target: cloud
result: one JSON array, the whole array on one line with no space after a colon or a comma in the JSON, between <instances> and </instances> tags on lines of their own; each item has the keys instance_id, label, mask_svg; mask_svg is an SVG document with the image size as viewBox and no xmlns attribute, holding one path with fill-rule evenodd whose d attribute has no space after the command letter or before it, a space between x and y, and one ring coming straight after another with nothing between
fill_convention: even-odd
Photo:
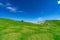
<instances>
[{"instance_id":1,"label":"cloud","mask_svg":"<svg viewBox=\"0 0 60 40\"><path fill-rule=\"evenodd\" d=\"M3 6L11 6L11 4L9 3L4 3L0 2L0 5Z\"/></svg>"},{"instance_id":2,"label":"cloud","mask_svg":"<svg viewBox=\"0 0 60 40\"><path fill-rule=\"evenodd\" d=\"M36 20L41 21L43 19L40 17Z\"/></svg>"},{"instance_id":3,"label":"cloud","mask_svg":"<svg viewBox=\"0 0 60 40\"><path fill-rule=\"evenodd\" d=\"M45 19L41 17L37 18L37 21L45 21Z\"/></svg>"},{"instance_id":4,"label":"cloud","mask_svg":"<svg viewBox=\"0 0 60 40\"><path fill-rule=\"evenodd\" d=\"M11 6L13 4L7 3L6 2L6 6Z\"/></svg>"},{"instance_id":5,"label":"cloud","mask_svg":"<svg viewBox=\"0 0 60 40\"><path fill-rule=\"evenodd\" d=\"M21 13L24 11L17 11Z\"/></svg>"},{"instance_id":6,"label":"cloud","mask_svg":"<svg viewBox=\"0 0 60 40\"><path fill-rule=\"evenodd\" d=\"M60 1L58 1L58 4L60 4Z\"/></svg>"},{"instance_id":7,"label":"cloud","mask_svg":"<svg viewBox=\"0 0 60 40\"><path fill-rule=\"evenodd\" d=\"M0 6L3 6L5 4L1 3L0 2Z\"/></svg>"},{"instance_id":8,"label":"cloud","mask_svg":"<svg viewBox=\"0 0 60 40\"><path fill-rule=\"evenodd\" d=\"M16 8L12 7L5 7L8 9L13 12L16 12Z\"/></svg>"},{"instance_id":9,"label":"cloud","mask_svg":"<svg viewBox=\"0 0 60 40\"><path fill-rule=\"evenodd\" d=\"M41 17L37 18L37 23L40 23L38 24L43 23L45 22L45 19Z\"/></svg>"},{"instance_id":10,"label":"cloud","mask_svg":"<svg viewBox=\"0 0 60 40\"><path fill-rule=\"evenodd\" d=\"M17 10L17 8L16 7L12 7L12 4L8 3L5 4L6 8L6 9L10 10L12 12L16 12Z\"/></svg>"},{"instance_id":11,"label":"cloud","mask_svg":"<svg viewBox=\"0 0 60 40\"><path fill-rule=\"evenodd\" d=\"M12 8L12 4L6 2L5 4L1 3L0 2L0 6L4 7L12 12L17 12L22 13L24 11L18 10L19 9L13 6Z\"/></svg>"}]
</instances>

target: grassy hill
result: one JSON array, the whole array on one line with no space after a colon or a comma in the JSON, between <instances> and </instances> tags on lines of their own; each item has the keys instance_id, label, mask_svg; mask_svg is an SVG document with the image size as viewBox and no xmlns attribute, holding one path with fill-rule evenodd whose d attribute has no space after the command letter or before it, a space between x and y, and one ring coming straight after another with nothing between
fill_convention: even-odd
<instances>
[{"instance_id":1,"label":"grassy hill","mask_svg":"<svg viewBox=\"0 0 60 40\"><path fill-rule=\"evenodd\" d=\"M0 19L0 40L60 40L60 20L47 20L42 24L36 24L29 22L23 22L9 19L1 18Z\"/></svg>"}]
</instances>

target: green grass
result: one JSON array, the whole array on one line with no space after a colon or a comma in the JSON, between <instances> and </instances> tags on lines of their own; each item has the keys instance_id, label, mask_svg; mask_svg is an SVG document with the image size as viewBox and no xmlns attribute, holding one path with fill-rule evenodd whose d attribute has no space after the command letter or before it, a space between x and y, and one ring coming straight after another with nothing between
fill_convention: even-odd
<instances>
[{"instance_id":1,"label":"green grass","mask_svg":"<svg viewBox=\"0 0 60 40\"><path fill-rule=\"evenodd\" d=\"M0 40L60 40L60 20L47 20L42 24L37 24L29 22L23 22L9 19L4 18L0 18Z\"/></svg>"}]
</instances>

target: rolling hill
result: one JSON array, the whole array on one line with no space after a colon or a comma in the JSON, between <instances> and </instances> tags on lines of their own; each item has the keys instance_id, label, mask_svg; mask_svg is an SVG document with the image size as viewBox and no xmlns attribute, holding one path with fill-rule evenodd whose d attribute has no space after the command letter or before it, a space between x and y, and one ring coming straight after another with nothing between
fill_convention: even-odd
<instances>
[{"instance_id":1,"label":"rolling hill","mask_svg":"<svg viewBox=\"0 0 60 40\"><path fill-rule=\"evenodd\" d=\"M36 24L29 22L25 22L14 20L4 18L0 18L0 40L60 40L60 20L47 20L42 24Z\"/></svg>"}]
</instances>

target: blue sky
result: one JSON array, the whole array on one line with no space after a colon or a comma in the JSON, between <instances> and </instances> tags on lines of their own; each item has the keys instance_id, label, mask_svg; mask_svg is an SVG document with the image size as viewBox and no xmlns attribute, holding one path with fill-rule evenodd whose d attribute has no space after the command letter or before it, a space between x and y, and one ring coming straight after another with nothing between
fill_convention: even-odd
<instances>
[{"instance_id":1,"label":"blue sky","mask_svg":"<svg viewBox=\"0 0 60 40\"><path fill-rule=\"evenodd\" d=\"M45 20L50 19L50 20L55 19L60 19L60 1L58 0L0 0L0 17L6 18L17 19L30 21Z\"/></svg>"}]
</instances>

